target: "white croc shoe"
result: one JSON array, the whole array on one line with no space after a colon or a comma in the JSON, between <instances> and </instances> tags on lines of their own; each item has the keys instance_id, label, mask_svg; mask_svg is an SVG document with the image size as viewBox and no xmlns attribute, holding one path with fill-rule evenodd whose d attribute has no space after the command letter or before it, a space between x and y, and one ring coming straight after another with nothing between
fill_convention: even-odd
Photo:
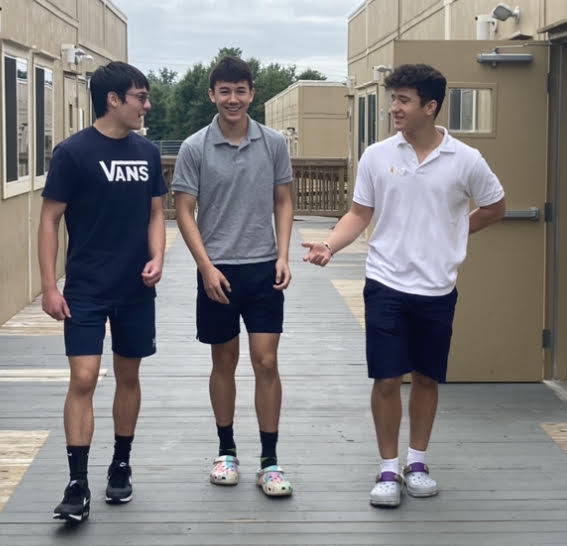
<instances>
[{"instance_id":1,"label":"white croc shoe","mask_svg":"<svg viewBox=\"0 0 567 546\"><path fill-rule=\"evenodd\" d=\"M401 492L403 483L403 479L399 474L392 472L383 472L377 477L376 484L370 494L370 504L375 506L390 507L396 507L400 505L401 499Z\"/></svg>"},{"instance_id":2,"label":"white croc shoe","mask_svg":"<svg viewBox=\"0 0 567 546\"><path fill-rule=\"evenodd\" d=\"M404 468L404 478L408 494L413 497L430 497L436 495L438 492L438 487L436 481L429 476L429 468L423 463L412 463Z\"/></svg>"}]
</instances>

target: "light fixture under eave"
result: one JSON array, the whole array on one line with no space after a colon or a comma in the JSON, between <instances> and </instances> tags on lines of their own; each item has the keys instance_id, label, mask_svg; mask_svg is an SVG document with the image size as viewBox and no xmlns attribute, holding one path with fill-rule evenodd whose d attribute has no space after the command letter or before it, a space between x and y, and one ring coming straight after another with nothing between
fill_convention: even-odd
<instances>
[{"instance_id":1,"label":"light fixture under eave","mask_svg":"<svg viewBox=\"0 0 567 546\"><path fill-rule=\"evenodd\" d=\"M515 7L512 11L512 8L506 4L500 2L493 10L491 16L498 20L504 21L513 16L517 24L519 22L520 14L520 7Z\"/></svg>"},{"instance_id":2,"label":"light fixture under eave","mask_svg":"<svg viewBox=\"0 0 567 546\"><path fill-rule=\"evenodd\" d=\"M381 75L381 74L385 74L391 72L392 72L392 68L384 65L373 66L373 80L376 81L380 81Z\"/></svg>"},{"instance_id":3,"label":"light fixture under eave","mask_svg":"<svg viewBox=\"0 0 567 546\"><path fill-rule=\"evenodd\" d=\"M503 53L494 52L490 53L483 53L477 54L477 62L483 64L481 63L486 63L491 64L494 68L500 63L529 63L533 61L533 55L530 53L523 53L519 54L511 53Z\"/></svg>"}]
</instances>

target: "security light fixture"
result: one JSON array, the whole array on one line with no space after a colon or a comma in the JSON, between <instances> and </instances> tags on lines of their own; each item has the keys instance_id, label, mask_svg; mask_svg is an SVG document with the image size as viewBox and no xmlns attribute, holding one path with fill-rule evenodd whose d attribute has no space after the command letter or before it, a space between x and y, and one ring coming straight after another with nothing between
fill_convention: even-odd
<instances>
[{"instance_id":1,"label":"security light fixture","mask_svg":"<svg viewBox=\"0 0 567 546\"><path fill-rule=\"evenodd\" d=\"M84 50L78 47L73 44L62 44L62 47L61 47L64 57L68 63L77 65L84 61L89 61L94 59L91 55L87 55Z\"/></svg>"},{"instance_id":2,"label":"security light fixture","mask_svg":"<svg viewBox=\"0 0 567 546\"><path fill-rule=\"evenodd\" d=\"M512 8L506 4L500 2L493 10L491 16L498 20L504 21L513 16L517 24L519 22L520 14L520 7L515 7L512 11Z\"/></svg>"},{"instance_id":3,"label":"security light fixture","mask_svg":"<svg viewBox=\"0 0 567 546\"><path fill-rule=\"evenodd\" d=\"M392 72L392 68L384 65L380 65L373 67L373 80L375 81L379 81L381 77L381 74L385 74L389 72Z\"/></svg>"}]
</instances>

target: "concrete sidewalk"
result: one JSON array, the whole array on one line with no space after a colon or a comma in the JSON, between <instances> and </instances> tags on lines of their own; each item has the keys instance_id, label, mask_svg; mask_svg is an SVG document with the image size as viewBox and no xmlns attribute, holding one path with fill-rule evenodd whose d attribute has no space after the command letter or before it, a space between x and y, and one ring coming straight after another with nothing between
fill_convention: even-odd
<instances>
[{"instance_id":1,"label":"concrete sidewalk","mask_svg":"<svg viewBox=\"0 0 567 546\"><path fill-rule=\"evenodd\" d=\"M286 296L286 321L280 347L280 364L284 393L278 456L296 490L291 498L267 499L253 483L260 447L253 401L253 378L245 335L242 339L235 430L241 467L241 483L235 488L219 488L208 483L208 473L218 445L208 394L209 348L195 340L196 266L172 223L164 277L158 288L158 353L142 364L143 401L132 457L135 499L125 506L109 506L104 503L105 473L112 454L113 435L111 413L114 384L109 344L104 351L101 379L95 397L96 429L90 457L91 516L86 523L72 528L50 518L67 482L62 410L68 379L60 328L42 317L35 304L0 329L0 488L8 501L0 515L0 545L5 546L83 545L88 546L139 545L386 545L515 546L567 544L567 455L549 434L560 439L567 429L567 404L544 384L448 384L441 387L440 406L427 461L442 490L437 498L417 499L405 496L400 507L391 511L371 507L367 501L378 469L378 455L369 405L370 383L366 376L360 290L364 272L365 245L358 242L323 269L302 263L301 238L320 240L336 222L326 218L298 218L294 225L291 262L294 278ZM405 455L409 424L403 419L401 455ZM8 486L26 472L13 491ZM402 387L406 405L408 387Z\"/></svg>"}]
</instances>

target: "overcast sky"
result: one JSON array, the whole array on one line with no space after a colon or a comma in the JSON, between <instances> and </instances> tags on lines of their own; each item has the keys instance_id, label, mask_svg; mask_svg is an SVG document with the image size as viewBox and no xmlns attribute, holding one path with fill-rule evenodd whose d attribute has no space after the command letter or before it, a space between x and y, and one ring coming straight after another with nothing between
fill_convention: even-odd
<instances>
[{"instance_id":1,"label":"overcast sky","mask_svg":"<svg viewBox=\"0 0 567 546\"><path fill-rule=\"evenodd\" d=\"M198 62L209 63L221 47L241 47L244 58L257 57L264 65L274 61L284 65L295 64L299 71L309 67L324 73L330 80L343 81L347 74L347 18L364 0L111 0L128 18L129 62L145 72L165 66L183 75L189 67Z\"/></svg>"}]
</instances>

